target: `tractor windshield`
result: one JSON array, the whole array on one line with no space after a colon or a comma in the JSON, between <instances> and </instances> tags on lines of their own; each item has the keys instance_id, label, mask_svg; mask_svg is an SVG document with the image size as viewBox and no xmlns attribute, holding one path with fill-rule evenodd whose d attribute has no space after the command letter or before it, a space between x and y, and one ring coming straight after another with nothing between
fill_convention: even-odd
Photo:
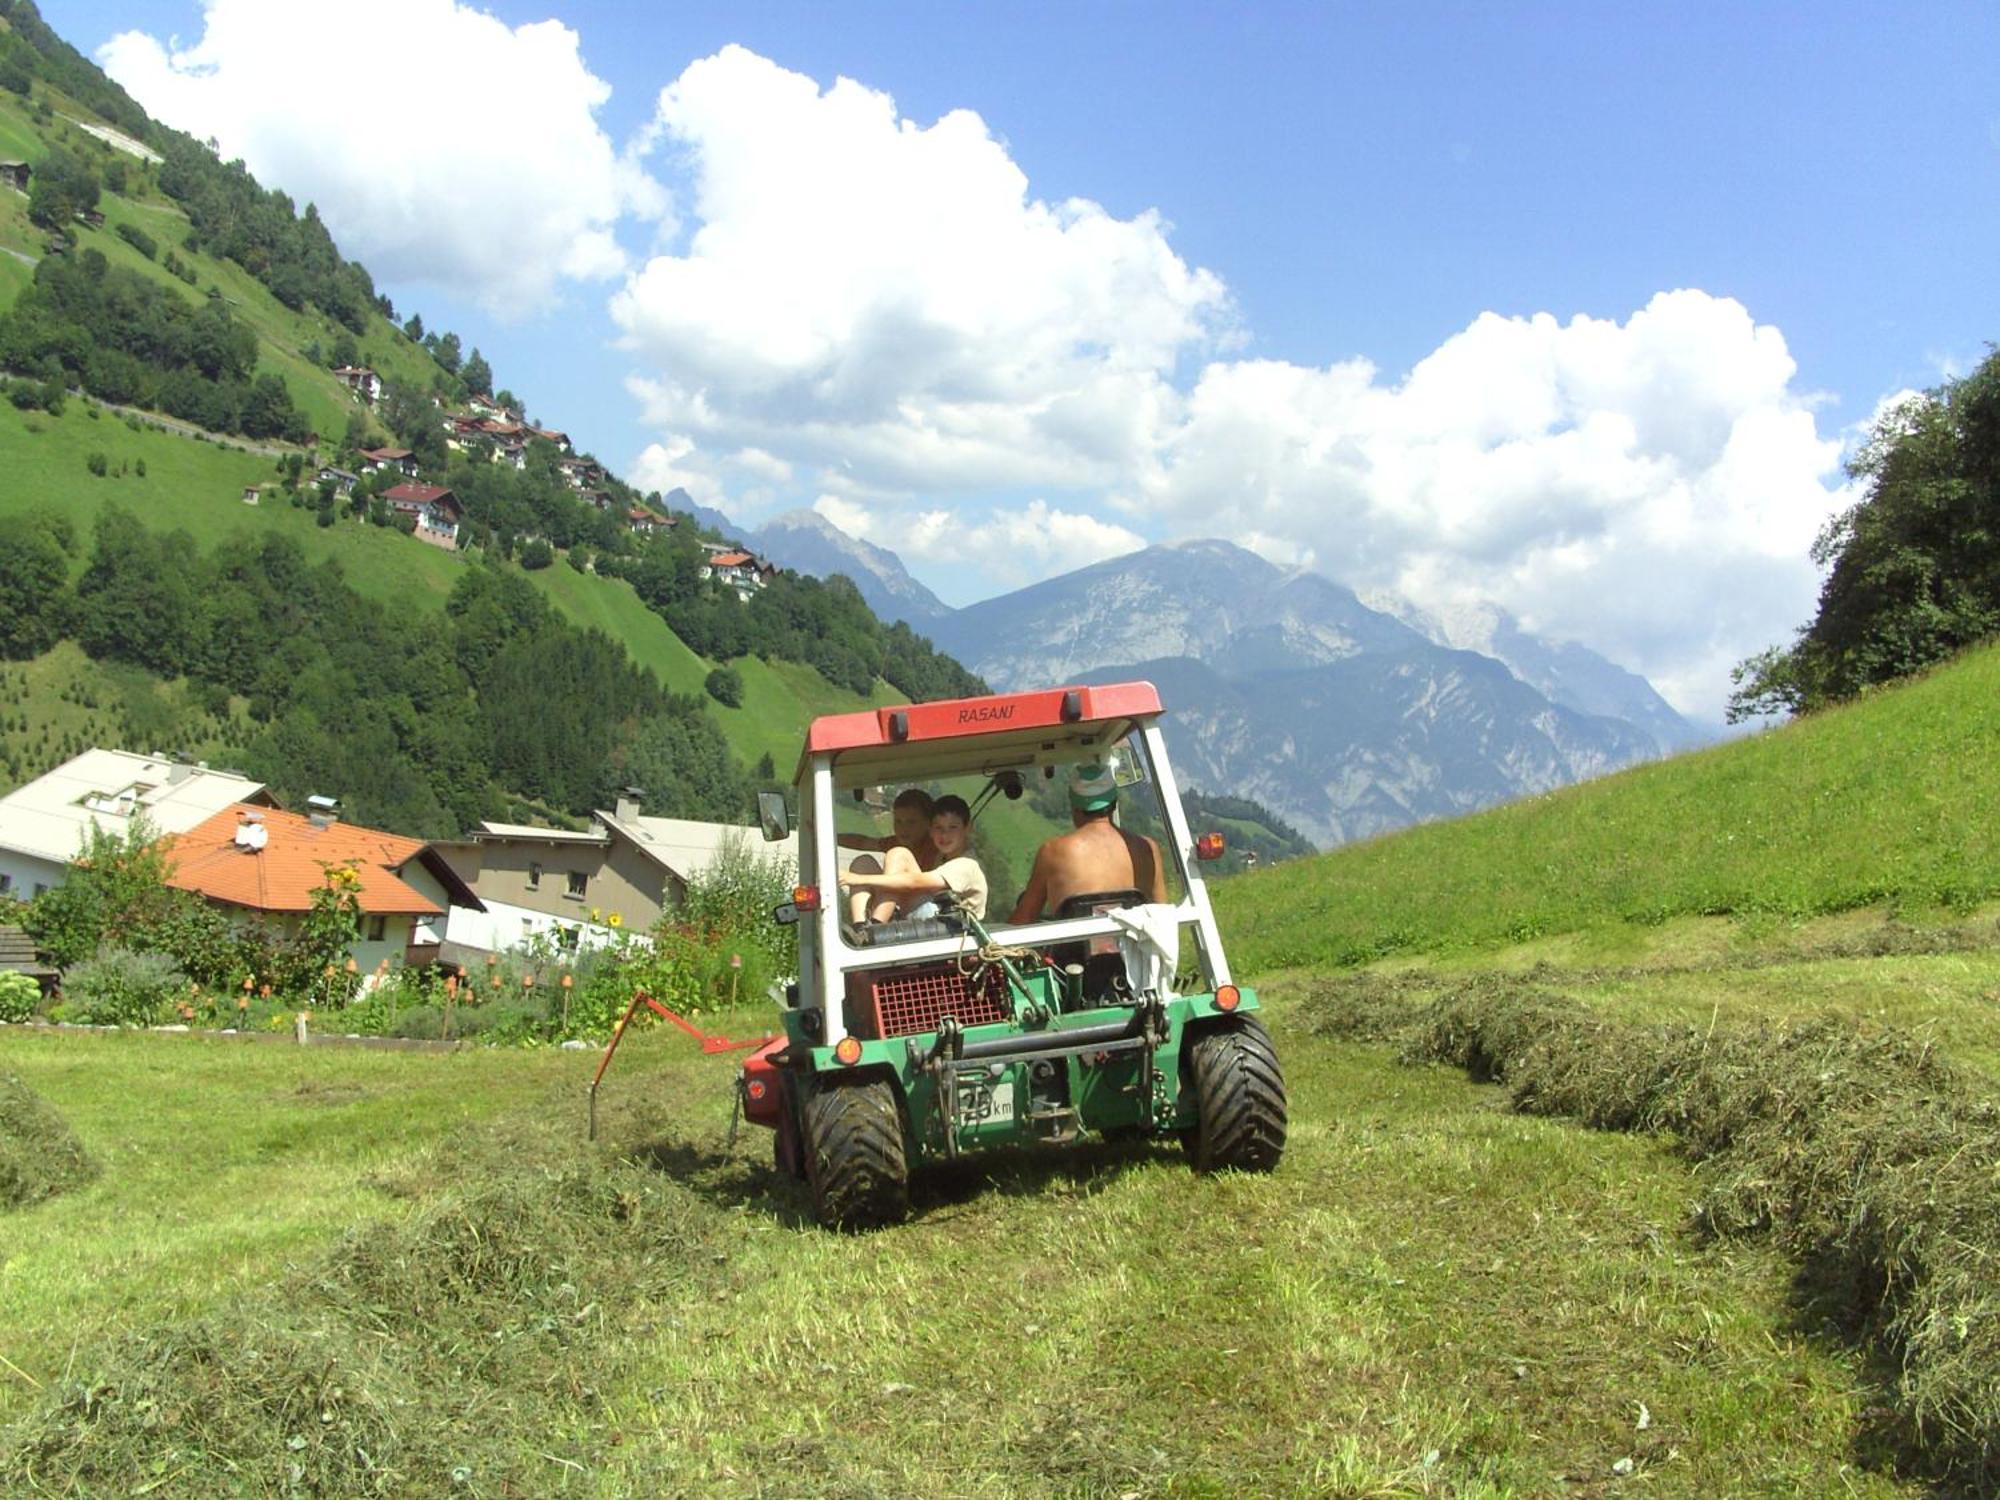
<instances>
[{"instance_id":1,"label":"tractor windshield","mask_svg":"<svg viewBox=\"0 0 2000 1500\"><path fill-rule=\"evenodd\" d=\"M1049 857L1064 873L1051 897L1138 892L1139 898L1179 904L1187 893L1186 874L1162 799L1162 780L1151 765L1141 733L1130 730L1077 742L1060 738L994 759L998 762L966 772L926 775L921 751L905 752L900 779L841 786L835 801L836 831L843 855L858 859L865 870L899 846L910 850L922 868L963 870L949 861L969 857L976 862L985 887L982 917L988 927L1010 925L1034 875L1037 855L1051 841L1071 837ZM857 900L850 891L842 916L861 922L921 914L922 900ZM1022 922L1059 915L1063 900L1055 899ZM951 814L963 811L964 849L958 847ZM934 838L931 813L940 807L947 811ZM1083 827L1108 822L1122 837ZM1093 887L1088 892L1068 889L1080 879Z\"/></svg>"}]
</instances>

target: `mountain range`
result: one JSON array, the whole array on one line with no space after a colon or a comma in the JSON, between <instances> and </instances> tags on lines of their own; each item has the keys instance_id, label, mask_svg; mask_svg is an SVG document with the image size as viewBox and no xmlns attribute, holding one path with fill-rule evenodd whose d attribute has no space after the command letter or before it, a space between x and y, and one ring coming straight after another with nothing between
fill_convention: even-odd
<instances>
[{"instance_id":1,"label":"mountain range","mask_svg":"<svg viewBox=\"0 0 2000 1500\"><path fill-rule=\"evenodd\" d=\"M1328 846L1533 793L1697 745L1707 739L1641 678L1577 643L1542 640L1497 606L1479 605L1437 617L1383 596L1368 601L1317 571L1281 568L1227 541L1206 540L1152 547L953 611L909 575L892 552L844 534L816 512L794 512L748 534L710 511L714 524L783 565L822 575L844 571L883 618L903 618L999 690L1058 681L1153 680L1171 706L1169 737L1184 780L1207 790L1256 799Z\"/></svg>"}]
</instances>

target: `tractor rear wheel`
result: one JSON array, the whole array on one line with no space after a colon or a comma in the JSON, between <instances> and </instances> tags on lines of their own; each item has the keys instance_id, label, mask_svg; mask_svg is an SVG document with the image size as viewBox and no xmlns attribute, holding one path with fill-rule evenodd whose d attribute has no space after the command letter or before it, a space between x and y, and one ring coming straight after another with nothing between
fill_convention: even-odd
<instances>
[{"instance_id":1,"label":"tractor rear wheel","mask_svg":"<svg viewBox=\"0 0 2000 1500\"><path fill-rule=\"evenodd\" d=\"M901 1222L908 1214L908 1174L901 1113L895 1091L885 1080L861 1080L832 1084L821 1079L802 1090L802 1133L807 1175L818 1220L827 1227L855 1230Z\"/></svg>"},{"instance_id":2,"label":"tractor rear wheel","mask_svg":"<svg viewBox=\"0 0 2000 1500\"><path fill-rule=\"evenodd\" d=\"M1287 1100L1275 1049L1267 1032L1256 1019L1244 1015L1196 1036L1188 1047L1189 1072L1197 1107L1197 1124L1187 1140L1198 1172L1230 1169L1268 1173L1277 1167L1286 1140Z\"/></svg>"}]
</instances>

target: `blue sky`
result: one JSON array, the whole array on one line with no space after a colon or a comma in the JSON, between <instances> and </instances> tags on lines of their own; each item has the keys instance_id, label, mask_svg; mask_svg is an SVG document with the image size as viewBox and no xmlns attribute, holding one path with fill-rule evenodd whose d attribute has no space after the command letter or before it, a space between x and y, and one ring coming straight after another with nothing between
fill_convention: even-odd
<instances>
[{"instance_id":1,"label":"blue sky","mask_svg":"<svg viewBox=\"0 0 2000 1500\"><path fill-rule=\"evenodd\" d=\"M353 199L356 168L327 131L301 142L251 100L256 74L284 70L295 101L335 88L493 153L553 130L450 75L448 20L400 36L400 9L294 1L295 50L276 63L227 6L44 0L47 19L87 53L127 30L208 49L175 65L113 66L154 112L204 122L299 198L316 197L350 251L400 269L382 281L397 303L483 347L503 382L618 467L681 479L748 516L807 503L904 551L914 570L956 603L1130 544L1215 531L1440 609L1483 597L1644 670L1698 711L1719 697L1718 664L1774 638L1811 607L1811 570L1784 562L1844 498L1829 458L1884 397L1975 362L2000 326L1989 248L2000 241L2000 11L1988 6L1046 6L493 4L508 29L558 20L610 98L575 108L618 151L654 118L659 90L728 46L637 167L654 186L602 209L589 270L495 293L473 248L429 245ZM865 270L868 227L838 223L842 204L924 202L1007 235L1005 188L956 196L954 180L987 181L997 162L1019 169L1028 205L1091 199L1111 248L1092 262L1093 225L1069 225L1046 271L979 266L995 305L962 283L917 287L904 304L871 286L877 318L846 316L863 277L805 292L782 244L826 237ZM810 188L783 169L828 129L802 101L791 125L772 124L789 74L827 90L841 76L891 98L906 131L972 110L990 135L928 177L881 129L868 180L830 190L805 224L754 207ZM793 350L778 326L729 350L733 325L688 311L690 297L744 310L795 301L817 342ZM1035 343L999 391L978 389L938 346L971 328L1003 350ZM704 192L738 201L723 253L640 277L650 255L694 261ZM323 81L326 27L366 33L382 77ZM1036 308L1081 330L1042 350ZM1179 264L1134 288L1162 251ZM1702 294L1634 317L1677 288Z\"/></svg>"}]
</instances>

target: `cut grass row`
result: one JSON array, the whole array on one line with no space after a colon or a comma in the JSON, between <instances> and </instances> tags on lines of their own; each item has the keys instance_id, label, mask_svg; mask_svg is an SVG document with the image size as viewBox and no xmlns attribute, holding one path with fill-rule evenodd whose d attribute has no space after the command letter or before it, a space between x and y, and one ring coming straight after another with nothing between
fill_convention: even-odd
<instances>
[{"instance_id":1,"label":"cut grass row","mask_svg":"<svg viewBox=\"0 0 2000 1500\"><path fill-rule=\"evenodd\" d=\"M454 1461L491 1489L546 1493L849 1491L944 1495L1525 1494L1614 1484L1621 1464L1670 1493L1904 1493L1894 1479L1853 1469L1850 1439L1869 1392L1851 1360L1787 1330L1784 1267L1754 1245L1698 1246L1681 1238L1688 1174L1652 1143L1494 1111L1491 1091L1291 1029L1275 1016L1293 1095L1293 1146L1276 1177L1195 1179L1176 1151L1093 1148L995 1161L929 1180L909 1227L856 1240L808 1228L801 1196L769 1172L761 1133L724 1150L731 1060L699 1058L676 1038L641 1035L608 1084L607 1148L653 1166L652 1188L633 1187L622 1236L567 1225L589 1059L563 1054L383 1055L144 1038L0 1034L0 1060L63 1110L106 1169L96 1185L0 1225L10 1273L0 1287L0 1353L21 1370L0 1402L58 1455L79 1420L58 1405L67 1385L140 1390L139 1372L223 1329L275 1353L303 1326L323 1372L354 1354L421 1371L439 1357L478 1361L483 1400L408 1408L396 1452L418 1464L401 1493L448 1493ZM281 1479L289 1435L260 1407L254 1369L198 1415L200 1433L250 1449L220 1456L106 1414L97 1452L128 1452L135 1472L173 1447L191 1494L230 1456ZM527 1263L560 1266L569 1292L528 1278ZM481 1149L483 1121L511 1121L497 1150ZM134 1113L128 1100L142 1079L160 1108ZM346 1290L369 1288L359 1334ZM532 1386L513 1361L534 1354Z\"/></svg>"},{"instance_id":2,"label":"cut grass row","mask_svg":"<svg viewBox=\"0 0 2000 1500\"><path fill-rule=\"evenodd\" d=\"M1355 964L1394 954L1477 950L1610 924L1649 924L1684 915L1735 914L1799 917L1885 902L1914 908L1963 907L2000 894L2000 763L1990 751L2000 733L2000 648L1986 648L1908 684L1767 733L1454 821L1422 827L1228 882L1215 895L1239 962L1257 968Z\"/></svg>"}]
</instances>

